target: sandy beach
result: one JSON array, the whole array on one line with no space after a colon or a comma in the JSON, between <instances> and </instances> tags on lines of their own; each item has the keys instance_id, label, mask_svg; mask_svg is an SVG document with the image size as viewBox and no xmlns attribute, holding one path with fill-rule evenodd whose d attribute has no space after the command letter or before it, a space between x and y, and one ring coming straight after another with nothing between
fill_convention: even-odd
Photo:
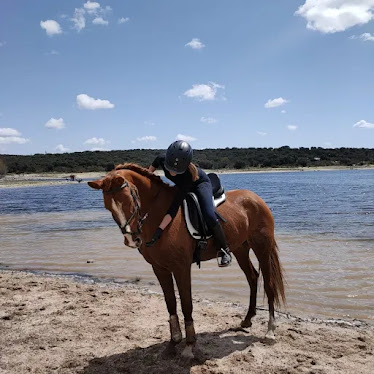
<instances>
[{"instance_id":1,"label":"sandy beach","mask_svg":"<svg viewBox=\"0 0 374 374\"><path fill-rule=\"evenodd\" d=\"M252 327L244 332L236 329L246 309L245 305L229 304L194 298L194 318L198 340L195 350L195 359L191 361L182 360L180 354L185 342L179 344L176 357L163 357L162 353L169 339L168 316L162 295L132 284L96 283L89 279L85 281L71 277L2 270L0 274L0 373L7 373L220 373L371 373L374 366L374 326L358 321L323 321L315 319L308 320L284 314L277 314L278 327L275 342L264 340L268 312L259 310Z\"/></svg>"},{"instance_id":2,"label":"sandy beach","mask_svg":"<svg viewBox=\"0 0 374 374\"><path fill-rule=\"evenodd\" d=\"M69 173L48 173L26 174L9 174L2 178L0 178L0 188L30 187L37 186L59 185L70 184L79 182L69 180L70 174L74 174L77 180L92 180L102 178L107 173L103 171L101 172ZM338 167L329 166L325 167L315 167L281 168L267 168L237 169L205 170L206 173L214 172L218 174L229 174L252 173L263 173L296 172L311 171L315 172L322 171L347 170L370 170L374 169L374 166L370 165L371 166L355 167L348 167L344 166ZM160 176L164 174L162 171L157 170L155 173Z\"/></svg>"}]
</instances>

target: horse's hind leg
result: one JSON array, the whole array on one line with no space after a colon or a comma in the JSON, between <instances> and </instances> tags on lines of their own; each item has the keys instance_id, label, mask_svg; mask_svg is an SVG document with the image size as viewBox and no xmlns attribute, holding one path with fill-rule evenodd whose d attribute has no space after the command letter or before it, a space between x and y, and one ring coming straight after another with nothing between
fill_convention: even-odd
<instances>
[{"instance_id":1,"label":"horse's hind leg","mask_svg":"<svg viewBox=\"0 0 374 374\"><path fill-rule=\"evenodd\" d=\"M175 354L175 345L181 342L182 338L182 335L179 323L179 321L176 309L176 300L172 275L169 271L155 266L153 266L154 272L158 279L163 291L165 300L170 317L169 322L171 338L170 342L164 353L166 355Z\"/></svg>"},{"instance_id":2,"label":"horse's hind leg","mask_svg":"<svg viewBox=\"0 0 374 374\"><path fill-rule=\"evenodd\" d=\"M254 267L249 257L249 251L250 249L248 243L244 243L238 250L234 252L236 258L240 267L245 274L247 280L250 287L250 297L249 308L247 314L245 318L241 323L241 327L251 327L252 323L251 320L256 314L256 308L257 286L258 278L259 274Z\"/></svg>"}]
</instances>

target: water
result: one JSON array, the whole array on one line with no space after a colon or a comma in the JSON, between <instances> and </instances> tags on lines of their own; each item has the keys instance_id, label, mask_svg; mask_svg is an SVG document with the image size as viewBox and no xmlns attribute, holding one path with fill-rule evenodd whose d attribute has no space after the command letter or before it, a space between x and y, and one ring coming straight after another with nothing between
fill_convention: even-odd
<instances>
[{"instance_id":1,"label":"water","mask_svg":"<svg viewBox=\"0 0 374 374\"><path fill-rule=\"evenodd\" d=\"M288 311L296 315L374 320L374 170L348 170L325 172L299 172L220 175L225 189L248 188L259 194L271 208L276 222L276 236L280 249L280 255L287 281ZM118 280L140 279L139 283L160 290L151 268L135 250L123 246L123 238L108 212L103 208L102 195L82 183L59 186L5 189L0 189L0 262L14 268L86 274ZM193 293L204 297L233 302L247 303L249 292L244 275L235 263L228 269L218 269L215 261L203 262L201 271L193 265ZM261 285L258 300L259 306L266 306ZM257 266L255 258L251 255L252 260Z\"/></svg>"}]
</instances>

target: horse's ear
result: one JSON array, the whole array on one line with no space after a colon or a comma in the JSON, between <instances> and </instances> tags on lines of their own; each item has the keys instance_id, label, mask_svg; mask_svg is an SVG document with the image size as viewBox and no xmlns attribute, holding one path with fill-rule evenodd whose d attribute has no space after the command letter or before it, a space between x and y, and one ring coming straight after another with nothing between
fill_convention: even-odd
<instances>
[{"instance_id":1,"label":"horse's ear","mask_svg":"<svg viewBox=\"0 0 374 374\"><path fill-rule=\"evenodd\" d=\"M103 180L95 180L97 181L93 181L87 182L90 187L94 189L102 189L103 187Z\"/></svg>"}]
</instances>

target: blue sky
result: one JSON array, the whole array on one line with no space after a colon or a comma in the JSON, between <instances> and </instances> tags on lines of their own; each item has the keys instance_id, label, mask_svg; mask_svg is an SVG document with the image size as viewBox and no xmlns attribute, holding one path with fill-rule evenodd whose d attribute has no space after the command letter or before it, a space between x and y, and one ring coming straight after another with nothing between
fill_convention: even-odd
<instances>
[{"instance_id":1,"label":"blue sky","mask_svg":"<svg viewBox=\"0 0 374 374\"><path fill-rule=\"evenodd\" d=\"M330 0L244 1L194 0L186 1L164 0L109 0L105 1L39 0L2 0L0 4L0 153L19 154L70 152L99 149L165 148L178 137L189 140L194 148L255 147L276 147L287 145L294 147L374 147L374 0Z\"/></svg>"}]
</instances>

